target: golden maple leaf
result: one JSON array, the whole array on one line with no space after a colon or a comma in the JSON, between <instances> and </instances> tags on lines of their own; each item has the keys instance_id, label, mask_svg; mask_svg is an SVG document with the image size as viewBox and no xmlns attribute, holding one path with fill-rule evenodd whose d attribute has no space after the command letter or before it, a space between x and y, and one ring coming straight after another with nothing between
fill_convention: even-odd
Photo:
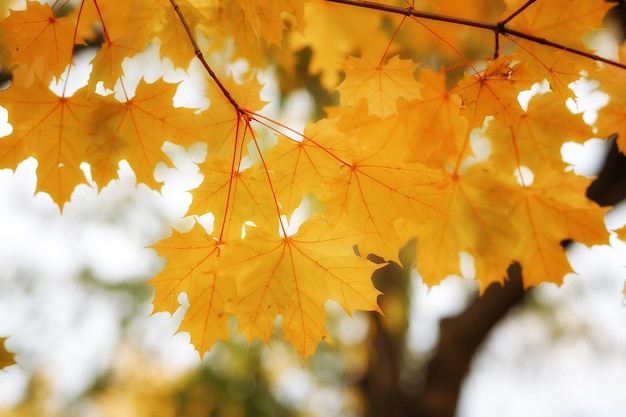
<instances>
[{"instance_id":1,"label":"golden maple leaf","mask_svg":"<svg viewBox=\"0 0 626 417\"><path fill-rule=\"evenodd\" d=\"M213 213L214 219L214 232L219 239L228 240L239 239L242 233L242 228L246 222L252 222L259 227L265 230L276 224L278 217L277 209L271 183L267 173L261 166L256 165L241 171L231 163L211 158L200 165L201 172L205 172L205 178L201 185L192 191L193 200L188 213L199 214Z\"/></svg>"},{"instance_id":2,"label":"golden maple leaf","mask_svg":"<svg viewBox=\"0 0 626 417\"><path fill-rule=\"evenodd\" d=\"M563 101L557 93L549 92L535 96L530 100L527 112L521 115L516 124L512 126L504 126L497 121L490 123L486 133L491 140L493 158L498 160L502 169L512 172L521 165L533 170L552 165L557 169L564 170L567 164L562 160L561 147L566 142L582 143L593 136L592 128L583 121L581 114L573 114L563 105Z\"/></svg>"},{"instance_id":3,"label":"golden maple leaf","mask_svg":"<svg viewBox=\"0 0 626 417\"><path fill-rule=\"evenodd\" d=\"M93 110L93 106L80 91L69 97L59 97L37 80L27 88L18 83L0 93L3 105L9 113L9 121L14 129L9 136L0 139L0 166L15 169L19 163L31 156L38 160L37 174L38 178L37 190L48 193L61 208L68 202L76 185L87 182L79 165L86 160L86 152L88 141L88 132L85 120Z\"/></svg>"},{"instance_id":4,"label":"golden maple leaf","mask_svg":"<svg viewBox=\"0 0 626 417\"><path fill-rule=\"evenodd\" d=\"M192 342L201 353L209 350L218 339L228 340L227 322L230 315L225 308L226 304L236 293L235 282L232 276L222 275L216 267L216 261L220 254L221 244L206 233L197 222L192 229L185 233L173 231L172 235L152 246L160 256L168 260L164 269L148 282L157 290L153 302L155 311L166 311L173 314L179 306L178 296L183 292L188 295L189 308L178 330L190 332Z\"/></svg>"},{"instance_id":5,"label":"golden maple leaf","mask_svg":"<svg viewBox=\"0 0 626 417\"><path fill-rule=\"evenodd\" d=\"M530 88L534 81L533 77L525 71L523 62L512 65L513 56L502 56L489 63L483 74L471 75L467 76L459 82L453 91L461 96L463 100L463 113L468 118L471 127L481 127L486 116L492 116L506 125L515 125L521 116L523 111L517 99L520 92Z\"/></svg>"},{"instance_id":6,"label":"golden maple leaf","mask_svg":"<svg viewBox=\"0 0 626 417\"><path fill-rule=\"evenodd\" d=\"M600 1L551 0L553 1L536 1L507 23L507 27L540 39L546 39L569 48L574 48L584 51L588 49L583 39L586 33L603 27L602 21L607 12L612 6L608 2ZM525 62L525 68L536 80L547 78L553 90L565 98L575 96L567 85L580 78L582 72L590 72L595 68L595 64L592 60L578 56L566 51L548 47L537 42L522 39L515 41L517 58ZM507 9L501 16L506 17L520 8L526 2L522 0L506 0Z\"/></svg>"},{"instance_id":7,"label":"golden maple leaf","mask_svg":"<svg viewBox=\"0 0 626 417\"><path fill-rule=\"evenodd\" d=\"M90 133L93 138L87 149L87 161L91 164L93 180L102 188L111 180L117 178L118 163L122 160L126 160L137 175L137 181L146 184L155 189L160 188L153 176L156 165L161 162L170 165L169 159L163 152L161 148L166 141L186 147L198 141L200 136L198 132L199 119L192 109L184 108L172 108L173 98L177 85L159 80L153 84L140 83L134 95L122 103L113 96L92 96L91 99L97 102L97 108L91 116Z\"/></svg>"},{"instance_id":8,"label":"golden maple leaf","mask_svg":"<svg viewBox=\"0 0 626 417\"><path fill-rule=\"evenodd\" d=\"M582 37L589 31L603 27L602 20L612 6L606 2L599 0L580 1L574 0L552 0L548 1L535 1L521 13L515 16L507 25L513 29L518 30L526 34L551 40L573 48L586 48ZM504 0L507 7L501 17L507 17L519 9L527 0Z\"/></svg>"},{"instance_id":9,"label":"golden maple leaf","mask_svg":"<svg viewBox=\"0 0 626 417\"><path fill-rule=\"evenodd\" d=\"M521 187L511 217L511 222L520 232L520 240L516 258L522 268L525 286L533 286L545 281L561 283L565 274L572 272L562 246L562 241L573 240L589 245L606 243L608 239L608 232L604 223L604 216L608 209L600 206L586 198L585 192L592 180L571 173L546 170L536 170L533 184Z\"/></svg>"},{"instance_id":10,"label":"golden maple leaf","mask_svg":"<svg viewBox=\"0 0 626 417\"><path fill-rule=\"evenodd\" d=\"M515 200L516 185L512 176L497 176L497 180L489 180L500 169L494 162L486 161L472 166L462 173L450 173L448 179L450 187L443 215L439 219L420 225L413 221L399 220L394 225L405 239L418 235L417 256L417 268L427 285L436 285L448 275L460 275L459 253L463 251L473 255L476 272L476 278L482 289L494 282L502 282L511 260L512 251L517 247L518 233L509 221Z\"/></svg>"},{"instance_id":11,"label":"golden maple leaf","mask_svg":"<svg viewBox=\"0 0 626 417\"><path fill-rule=\"evenodd\" d=\"M324 303L328 300L335 300L350 314L356 309L378 311L376 300L378 292L372 285L370 276L379 266L353 254L354 231L322 222L315 216L302 224L296 234L289 236L266 232L254 227L247 228L245 238L224 246L218 263L226 274L234 274L237 284L237 293L227 307L239 320L239 332L250 341L257 338L267 342L274 331L274 324L279 313L282 317L282 328L285 339L293 343L298 353L304 358L312 354L320 341L330 341L325 325Z\"/></svg>"},{"instance_id":12,"label":"golden maple leaf","mask_svg":"<svg viewBox=\"0 0 626 417\"><path fill-rule=\"evenodd\" d=\"M421 85L415 80L414 73L418 65L409 60L402 60L396 55L383 64L379 57L365 55L358 58L350 57L345 64L346 77L337 88L340 94L340 101L342 106L353 106L363 99L367 100L369 110L373 114L384 117L397 112L396 102L400 98L410 99L419 98Z\"/></svg>"},{"instance_id":13,"label":"golden maple leaf","mask_svg":"<svg viewBox=\"0 0 626 417\"><path fill-rule=\"evenodd\" d=\"M36 79L45 84L54 77L58 78L68 65L72 63L73 50L75 41L73 22L69 17L57 17L48 4L42 4L32 1L28 1L26 10L14 11L7 18L0 22L0 27L6 33L4 41L11 55L11 64L16 67L14 71L23 73L14 78L27 87Z\"/></svg>"}]
</instances>

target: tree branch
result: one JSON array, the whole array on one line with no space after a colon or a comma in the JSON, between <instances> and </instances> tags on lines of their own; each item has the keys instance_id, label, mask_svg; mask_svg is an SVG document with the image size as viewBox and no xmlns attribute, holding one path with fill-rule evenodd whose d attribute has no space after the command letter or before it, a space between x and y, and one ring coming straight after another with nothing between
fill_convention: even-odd
<instances>
[{"instance_id":1,"label":"tree branch","mask_svg":"<svg viewBox=\"0 0 626 417\"><path fill-rule=\"evenodd\" d=\"M494 43L494 57L498 55L498 45L497 38L499 35L508 36L515 36L535 43L608 64L619 68L626 69L626 65L616 61L605 58L595 54L584 51L521 32L507 27L506 24L527 7L532 4L535 0L529 0L526 4L504 20L496 23L489 23L417 10L412 7L404 7L394 6L372 2L364 0L327 0L325 1L353 6L424 19L445 22L465 26L473 27L494 32L496 40Z\"/></svg>"},{"instance_id":2,"label":"tree branch","mask_svg":"<svg viewBox=\"0 0 626 417\"><path fill-rule=\"evenodd\" d=\"M203 66L218 87L222 93L239 114L242 115L247 114L234 99L219 79L204 57L188 23L177 3L176 0L169 0L174 10L183 26L192 46L193 46L195 55L201 62Z\"/></svg>"},{"instance_id":3,"label":"tree branch","mask_svg":"<svg viewBox=\"0 0 626 417\"><path fill-rule=\"evenodd\" d=\"M414 416L427 417L451 417L455 415L459 396L463 382L470 369L471 363L479 347L496 324L508 314L510 310L522 301L526 293L523 287L521 269L518 264L512 264L508 271L508 281L502 286L495 284L490 286L483 295L477 298L471 306L456 316L442 319L440 323L440 334L439 341L434 354L429 362L423 391L419 395Z\"/></svg>"}]
</instances>

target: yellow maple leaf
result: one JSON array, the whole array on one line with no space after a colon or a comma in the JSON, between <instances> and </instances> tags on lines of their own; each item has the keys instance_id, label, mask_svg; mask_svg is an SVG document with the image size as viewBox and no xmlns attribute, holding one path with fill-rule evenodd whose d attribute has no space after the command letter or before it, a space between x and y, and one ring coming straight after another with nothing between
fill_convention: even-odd
<instances>
[{"instance_id":1,"label":"yellow maple leaf","mask_svg":"<svg viewBox=\"0 0 626 417\"><path fill-rule=\"evenodd\" d=\"M87 0L74 7L70 4L66 5L70 9L67 16L75 22L76 38L77 43L86 43L88 40L92 42L102 36L105 42L109 39L115 39L126 33L133 31L135 29L128 25L128 16L132 11L130 7L115 7L115 3L96 0ZM63 13L67 12L67 9L62 9Z\"/></svg>"},{"instance_id":2,"label":"yellow maple leaf","mask_svg":"<svg viewBox=\"0 0 626 417\"><path fill-rule=\"evenodd\" d=\"M580 1L576 0L552 0L548 1L536 1L513 18L506 26L532 36L548 39L554 42L562 43L566 46L585 49L586 47L583 41L583 35L589 31L603 27L602 21L608 10L612 7L610 3L599 0ZM504 0L507 7L501 17L509 16L527 2L526 0Z\"/></svg>"},{"instance_id":3,"label":"yellow maple leaf","mask_svg":"<svg viewBox=\"0 0 626 417\"><path fill-rule=\"evenodd\" d=\"M117 80L123 75L122 63L124 59L143 51L150 37L145 36L140 33L142 29L150 26L149 20L143 20L140 25L134 18L137 1L131 7L121 7L113 2L91 0L81 2L80 6L73 8L68 16L76 21L77 43L97 40L101 37L102 42L92 61L92 70L90 76L90 88L95 89L97 84L101 83L106 89L113 89Z\"/></svg>"},{"instance_id":4,"label":"yellow maple leaf","mask_svg":"<svg viewBox=\"0 0 626 417\"><path fill-rule=\"evenodd\" d=\"M193 46L189 42L188 35L178 16L169 0L136 0L131 3L131 12L129 16L128 26L135 32L132 36L143 40L141 47L152 39L158 39L161 44L161 51L178 67L187 68L195 53ZM205 34L211 14L212 7L214 2L209 0L177 0L176 4L186 20L192 33L197 29Z\"/></svg>"},{"instance_id":5,"label":"yellow maple leaf","mask_svg":"<svg viewBox=\"0 0 626 417\"><path fill-rule=\"evenodd\" d=\"M490 62L482 75L466 75L453 90L463 98L463 113L470 122L470 127L481 127L486 116L493 116L504 124L513 126L521 116L523 111L517 99L520 92L529 88L534 82L534 78L525 71L523 62L512 66L513 56L502 56Z\"/></svg>"},{"instance_id":6,"label":"yellow maple leaf","mask_svg":"<svg viewBox=\"0 0 626 417\"><path fill-rule=\"evenodd\" d=\"M0 26L6 33L4 41L11 55L11 63L16 66L16 81L26 86L30 85L36 78L45 84L54 77L58 78L65 69L72 61L74 42L74 25L70 18L56 16L49 5L33 1L27 1L27 10L13 11L7 18L0 22Z\"/></svg>"},{"instance_id":7,"label":"yellow maple leaf","mask_svg":"<svg viewBox=\"0 0 626 417\"><path fill-rule=\"evenodd\" d=\"M561 156L561 147L566 142L582 143L593 136L592 128L583 121L581 114L572 114L558 94L550 92L534 96L530 101L527 112L521 115L517 123L513 126L504 126L497 121L490 122L486 134L491 140L493 158L498 160L502 168L510 172L522 165L532 170L543 168L547 165L552 165L559 170L565 169L566 165Z\"/></svg>"},{"instance_id":8,"label":"yellow maple leaf","mask_svg":"<svg viewBox=\"0 0 626 417\"><path fill-rule=\"evenodd\" d=\"M397 259L398 251L402 245L392 223L399 217L411 218L419 222L426 222L440 215L440 208L445 200L445 182L440 171L418 163L403 163L397 155L386 153L387 139L377 135L377 131L370 126L353 134L345 134L337 130L331 120L323 120L307 127L302 141L285 140L269 152L269 166L288 173L285 177L279 176L276 191L279 201L286 203L288 208L296 208L307 190L315 193L325 207L325 216L331 224L345 224L359 231L360 235L353 243L358 245L361 254L374 253L386 259Z\"/></svg>"},{"instance_id":9,"label":"yellow maple leaf","mask_svg":"<svg viewBox=\"0 0 626 417\"><path fill-rule=\"evenodd\" d=\"M516 58L524 62L524 67L535 80L547 79L552 90L560 95L563 100L570 98L575 98L575 92L569 88L569 84L580 79L583 73L592 73L596 67L595 62L584 57L579 56L566 51L550 48L531 42L523 40L516 41L516 42L518 53L517 51Z\"/></svg>"},{"instance_id":10,"label":"yellow maple leaf","mask_svg":"<svg viewBox=\"0 0 626 417\"><path fill-rule=\"evenodd\" d=\"M93 138L87 150L87 161L91 164L93 180L102 188L111 180L117 178L118 163L122 160L126 160L137 175L137 181L146 184L154 189L158 189L159 185L153 176L156 165L161 162L170 164L169 159L161 150L165 141L186 147L200 140L200 133L198 133L199 119L192 109L172 107L172 101L177 85L159 80L153 84L140 83L134 96L122 103L111 96L92 96L92 100L97 101L97 109L90 118L90 132Z\"/></svg>"},{"instance_id":11,"label":"yellow maple leaf","mask_svg":"<svg viewBox=\"0 0 626 417\"><path fill-rule=\"evenodd\" d=\"M509 28L540 39L547 39L551 42L562 44L564 47L573 48L583 51L588 50L583 38L586 33L604 27L603 20L608 10L612 7L610 3L602 1L551 0L534 2L506 24ZM513 41L516 45L515 52L518 58L525 62L525 69L538 80L547 78L553 90L565 98L574 96L573 92L567 87L570 83L579 79L582 71L591 72L595 67L594 61L536 42L523 39ZM507 7L502 16L503 18L510 15L527 2L523 0L505 0Z\"/></svg>"},{"instance_id":12,"label":"yellow maple leaf","mask_svg":"<svg viewBox=\"0 0 626 417\"><path fill-rule=\"evenodd\" d=\"M166 311L173 314L179 307L178 297L182 292L188 295L189 307L178 330L190 332L192 342L201 355L210 348L219 339L228 340L227 322L230 315L225 309L226 302L235 295L235 282L232 276L225 276L216 269L215 262L220 253L220 242L208 235L197 222L190 231L185 233L173 231L172 235L152 246L160 256L168 260L163 270L148 282L156 289L153 303L155 311Z\"/></svg>"},{"instance_id":13,"label":"yellow maple leaf","mask_svg":"<svg viewBox=\"0 0 626 417\"><path fill-rule=\"evenodd\" d=\"M398 218L410 218L422 225L443 215L442 206L446 198L445 182L441 173L418 163L398 163L377 154L357 160L352 160L341 169L335 179L330 184L330 193L325 214L329 222L349 225L359 230L362 235L356 242L362 254L376 254L386 259L397 260L399 250L405 242L401 241L393 225Z\"/></svg>"},{"instance_id":14,"label":"yellow maple leaf","mask_svg":"<svg viewBox=\"0 0 626 417\"><path fill-rule=\"evenodd\" d=\"M520 232L520 240L516 258L522 268L525 287L532 286L546 281L560 283L565 275L571 271L562 246L562 242L569 239L590 245L607 243L608 233L604 221L604 215L608 210L587 199L585 192L592 180L576 175L571 172L560 172L546 169L537 171L532 184L521 188L511 216L511 222Z\"/></svg>"},{"instance_id":15,"label":"yellow maple leaf","mask_svg":"<svg viewBox=\"0 0 626 417\"><path fill-rule=\"evenodd\" d=\"M214 213L214 233L218 239L228 241L240 238L244 222L253 222L256 226L266 230L276 223L279 216L275 196L272 191L271 179L263 167L256 165L241 171L230 162L214 159L208 159L199 167L205 177L201 185L192 191L192 202L187 214L197 214Z\"/></svg>"},{"instance_id":16,"label":"yellow maple leaf","mask_svg":"<svg viewBox=\"0 0 626 417\"><path fill-rule=\"evenodd\" d=\"M135 38L129 37L125 36L118 39L109 39L104 42L94 57L91 63L93 67L90 77L90 87L95 90L97 83L102 83L103 87L109 89L113 89L117 81L123 74L122 62L128 57L135 55L143 50L143 44L140 48L141 42L137 42Z\"/></svg>"},{"instance_id":17,"label":"yellow maple leaf","mask_svg":"<svg viewBox=\"0 0 626 417\"><path fill-rule=\"evenodd\" d=\"M369 110L373 114L384 117L397 112L397 99L402 98L408 99L419 98L421 85L417 81L413 75L418 65L410 60L401 59L396 55L383 64L378 56L365 55L358 58L350 57L344 65L346 76L342 83L337 88L340 94L340 101L342 106L355 106L362 99L367 100Z\"/></svg>"},{"instance_id":18,"label":"yellow maple leaf","mask_svg":"<svg viewBox=\"0 0 626 417\"><path fill-rule=\"evenodd\" d=\"M456 174L449 173L450 188L443 215L438 219L421 225L409 220L399 220L395 222L396 229L405 240L417 235L417 268L427 285L437 285L447 276L460 274L459 253L463 251L473 255L477 279L482 290L494 282L503 282L513 251L517 245L518 233L508 220L511 214L515 200L516 185L511 177L495 175L499 170L497 163L486 161L472 166L464 172Z\"/></svg>"},{"instance_id":19,"label":"yellow maple leaf","mask_svg":"<svg viewBox=\"0 0 626 417\"><path fill-rule=\"evenodd\" d=\"M0 139L0 166L15 169L19 163L31 156L38 160L37 174L38 178L37 190L48 193L61 208L68 202L76 185L87 181L79 165L86 159L86 149L88 142L88 132L85 121L93 110L93 105L79 92L70 97L59 97L37 80L30 87L14 85L0 93L3 105L9 113L9 121L14 129L9 136Z\"/></svg>"},{"instance_id":20,"label":"yellow maple leaf","mask_svg":"<svg viewBox=\"0 0 626 417\"><path fill-rule=\"evenodd\" d=\"M228 0L219 2L211 2L211 10L209 19L202 25L201 30L212 42L210 46L211 51L231 49L235 58L244 58L254 66L264 65L268 57L268 46L281 46L284 34L291 29L305 27L303 18L305 2L294 0L275 0L260 2L248 0ZM233 39L232 44L229 48L227 41Z\"/></svg>"},{"instance_id":21,"label":"yellow maple leaf","mask_svg":"<svg viewBox=\"0 0 626 417\"><path fill-rule=\"evenodd\" d=\"M400 141L408 146L406 162L421 162L429 166L440 166L446 163L454 166L462 151L469 129L468 120L460 114L461 108L461 98L455 94L451 94L445 84L445 75L441 73L436 73L429 69L423 69L420 74L420 82L423 86L421 90L421 99L414 99L406 102L400 101L398 114L399 120L407 125L405 132L395 133L398 137L391 143ZM394 131L388 127L384 128L388 131Z\"/></svg>"},{"instance_id":22,"label":"yellow maple leaf","mask_svg":"<svg viewBox=\"0 0 626 417\"><path fill-rule=\"evenodd\" d=\"M266 160L268 166L274 172L282 172L282 175L275 175L274 192L284 211L287 215L291 215L300 204L305 194L312 193L322 200L327 194L327 184L336 175L342 164L342 158L346 158L345 143L349 140L347 136L338 130L336 124L338 119L324 119L316 123L309 123L305 128L301 140L294 140L281 135L278 139L278 144L269 150Z\"/></svg>"},{"instance_id":23,"label":"yellow maple leaf","mask_svg":"<svg viewBox=\"0 0 626 417\"><path fill-rule=\"evenodd\" d=\"M351 52L369 50L378 51L382 54L389 45L388 37L381 25L381 20L385 15L372 10L361 8L354 8L350 10L350 18L346 19L345 6L325 1L306 1L304 13L305 26L303 33L293 33L290 38L291 49L298 50L308 47L313 51L309 70L311 74L320 74L321 82L324 87L328 89L335 88L340 80L339 74L342 69L342 64Z\"/></svg>"},{"instance_id":24,"label":"yellow maple leaf","mask_svg":"<svg viewBox=\"0 0 626 417\"><path fill-rule=\"evenodd\" d=\"M223 271L234 275L237 283L237 294L227 307L239 320L238 332L242 334L250 341L257 338L267 342L274 331L274 324L278 314L282 315L282 327L285 339L293 343L298 353L304 358L313 354L318 343L325 340L330 341L325 325L324 303L328 300L334 300L350 314L356 309L378 311L376 300L378 292L372 285L370 275L381 265L376 265L354 254L353 249L354 232L339 226L332 226L314 217L303 224L298 232L291 236L282 236L252 227L247 228L245 239L224 246L218 265Z\"/></svg>"},{"instance_id":25,"label":"yellow maple leaf","mask_svg":"<svg viewBox=\"0 0 626 417\"><path fill-rule=\"evenodd\" d=\"M209 108L199 114L200 123L199 136L207 145L208 158L213 158L228 161L236 160L235 166L239 167L239 163L249 144L255 140L250 123L250 115L262 109L267 103L260 99L261 85L256 78L246 80L245 84L240 84L235 81L232 75L221 83L240 109L236 109L220 88L211 80L207 81L208 85L206 95L210 102Z\"/></svg>"}]
</instances>

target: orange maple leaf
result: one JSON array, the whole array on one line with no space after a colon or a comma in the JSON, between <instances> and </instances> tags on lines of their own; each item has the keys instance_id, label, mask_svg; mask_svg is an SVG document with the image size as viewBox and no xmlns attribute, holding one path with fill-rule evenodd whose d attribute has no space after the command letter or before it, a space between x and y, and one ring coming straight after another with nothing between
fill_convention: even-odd
<instances>
[{"instance_id":1,"label":"orange maple leaf","mask_svg":"<svg viewBox=\"0 0 626 417\"><path fill-rule=\"evenodd\" d=\"M185 233L173 231L172 235L152 246L160 256L168 260L164 269L148 282L157 290L153 302L155 311L166 311L173 314L179 307L178 296L182 293L187 294L189 307L180 325L179 331L186 331L190 333L192 343L201 354L209 350L218 339L228 340L227 322L230 315L225 308L226 304L236 293L235 282L232 276L221 274L215 265L216 261L220 254L220 243L208 235L197 222L190 231Z\"/></svg>"},{"instance_id":2,"label":"orange maple leaf","mask_svg":"<svg viewBox=\"0 0 626 417\"><path fill-rule=\"evenodd\" d=\"M559 172L545 169L536 171L533 184L521 187L510 221L520 232L520 240L516 258L522 268L525 286L531 286L547 281L561 283L564 276L571 271L561 243L569 239L590 245L608 243L608 232L604 223L604 214L609 210L587 199L585 192L592 180L576 175L571 172Z\"/></svg>"},{"instance_id":3,"label":"orange maple leaf","mask_svg":"<svg viewBox=\"0 0 626 417\"><path fill-rule=\"evenodd\" d=\"M87 161L91 164L93 180L101 187L117 177L118 163L122 160L126 160L137 175L137 181L148 185L154 189L158 189L159 185L153 176L156 165L161 162L171 165L169 159L161 149L165 141L186 147L198 141L200 137L198 131L199 119L192 109L184 108L173 108L172 98L178 85L159 80L153 84L140 83L134 96L125 102L120 102L112 96L92 96L93 100L98 102L97 110L91 116L90 128L93 139L87 150L88 154Z\"/></svg>"},{"instance_id":4,"label":"orange maple leaf","mask_svg":"<svg viewBox=\"0 0 626 417\"><path fill-rule=\"evenodd\" d=\"M340 101L342 106L355 106L362 99L367 100L369 110L373 114L384 117L397 112L396 102L400 98L410 99L419 98L421 86L414 77L414 73L418 65L409 60L404 60L395 55L382 65L380 58L366 55L360 58L350 57L345 64L346 78L337 88L340 94Z\"/></svg>"},{"instance_id":5,"label":"orange maple leaf","mask_svg":"<svg viewBox=\"0 0 626 417\"><path fill-rule=\"evenodd\" d=\"M546 39L570 48L576 48L583 51L588 50L587 46L584 41L584 35L593 30L603 28L603 20L608 10L612 7L610 3L599 1L553 0L549 1L537 1L515 16L511 21L507 23L507 27L540 39ZM564 99L568 97L574 97L574 92L567 87L570 83L579 79L583 71L590 72L595 68L595 64L592 60L534 42L522 39L515 41L517 58L525 63L525 69L538 81L547 77L553 90L561 95ZM526 0L506 0L507 8L501 17L509 16L524 4Z\"/></svg>"},{"instance_id":6,"label":"orange maple leaf","mask_svg":"<svg viewBox=\"0 0 626 417\"><path fill-rule=\"evenodd\" d=\"M211 212L214 216L214 233L220 239L229 241L241 238L242 228L246 222L253 222L256 226L266 230L275 225L279 217L271 183L268 173L259 165L252 166L242 171L228 162L210 158L200 166L200 171L205 174L205 179L200 186L192 191L192 201L188 214L205 214Z\"/></svg>"},{"instance_id":7,"label":"orange maple leaf","mask_svg":"<svg viewBox=\"0 0 626 417\"><path fill-rule=\"evenodd\" d=\"M44 85L54 77L58 78L68 65L72 63L73 50L75 41L73 21L67 17L57 17L48 4L43 4L33 1L27 1L27 10L17 11L11 11L10 16L0 22L0 26L6 33L4 41L11 55L11 62L16 68L15 80L28 87L36 78Z\"/></svg>"},{"instance_id":8,"label":"orange maple leaf","mask_svg":"<svg viewBox=\"0 0 626 417\"><path fill-rule=\"evenodd\" d=\"M492 116L499 120L506 125L515 125L521 116L523 111L517 99L520 92L529 88L536 80L525 71L523 62L511 66L513 56L501 56L488 64L483 74L467 76L461 80L453 90L463 98L463 113L470 120L470 127L481 127L486 116Z\"/></svg>"},{"instance_id":9,"label":"orange maple leaf","mask_svg":"<svg viewBox=\"0 0 626 417\"><path fill-rule=\"evenodd\" d=\"M350 314L356 309L375 311L379 310L376 300L378 292L373 286L370 277L374 270L380 267L354 254L353 250L354 232L339 226L331 226L315 217L302 224L298 232L291 236L282 236L252 227L246 228L246 238L224 246L219 263L224 272L234 274L237 284L237 294L227 307L239 320L238 332L244 335L249 341L258 338L268 343L274 331L274 324L278 314L282 314L282 327L285 339L291 341L303 359L312 354L320 341L330 341L325 325L324 303L328 300L334 300Z\"/></svg>"},{"instance_id":10,"label":"orange maple leaf","mask_svg":"<svg viewBox=\"0 0 626 417\"><path fill-rule=\"evenodd\" d=\"M0 166L15 169L19 163L31 156L35 157L38 161L37 173L38 179L37 191L47 192L61 208L69 201L75 186L87 181L79 165L85 160L89 134L85 121L95 108L84 96L83 92L79 91L70 97L59 97L37 80L31 86L25 87L19 84L14 85L0 93L3 105L9 113L9 121L13 127L13 132L7 137L0 139Z\"/></svg>"},{"instance_id":11,"label":"orange maple leaf","mask_svg":"<svg viewBox=\"0 0 626 417\"><path fill-rule=\"evenodd\" d=\"M592 128L583 121L581 114L573 114L565 107L562 99L558 94L550 92L534 96L529 103L528 111L521 115L517 123L513 126L504 126L496 120L489 124L486 134L491 140L493 158L499 161L502 169L512 172L521 165L525 166L532 170L543 168L547 165L552 165L557 169L561 170L565 169L567 164L562 160L561 147L566 142L582 143L593 136Z\"/></svg>"},{"instance_id":12,"label":"orange maple leaf","mask_svg":"<svg viewBox=\"0 0 626 417\"><path fill-rule=\"evenodd\" d=\"M512 176L496 175L499 169L496 163L489 161L474 164L463 173L449 174L450 188L444 211L444 216L434 221L419 225L412 221L402 220L396 221L395 225L401 235L407 239L417 234L417 268L427 285L436 285L447 276L460 274L459 252L467 252L474 257L476 279L483 290L493 282L502 282L511 260L512 252L517 245L518 233L509 221L515 199L516 185Z\"/></svg>"}]
</instances>

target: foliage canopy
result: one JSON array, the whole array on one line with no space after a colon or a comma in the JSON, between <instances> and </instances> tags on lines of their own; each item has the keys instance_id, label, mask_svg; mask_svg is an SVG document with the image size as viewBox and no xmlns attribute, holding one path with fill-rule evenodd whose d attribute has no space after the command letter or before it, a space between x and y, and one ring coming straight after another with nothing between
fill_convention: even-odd
<instances>
[{"instance_id":1,"label":"foliage canopy","mask_svg":"<svg viewBox=\"0 0 626 417\"><path fill-rule=\"evenodd\" d=\"M417 237L416 268L430 286L451 274L460 274L459 253L466 252L474 258L475 275L482 289L504 280L510 263L520 263L526 287L549 281L559 283L570 268L561 243L571 239L589 245L608 243L603 209L584 195L591 180L569 171L561 156L562 144L618 134L618 147L626 152L626 48L607 58L596 55L590 46L612 4L599 0L495 0L451 1L273 0L269 1L137 0L123 5L110 0L56 1L50 5L29 1L24 9L7 11L1 23L1 66L11 74L9 87L0 92L0 102L14 131L0 140L0 167L13 169L29 156L37 159L38 191L49 194L62 210L79 183L101 188L117 178L118 164L125 159L141 182L158 191L161 185L153 173L158 164L173 165L162 148L166 142L185 147L200 142L206 146L206 160L198 166L205 179L192 193L188 216L212 214L213 224L206 227L197 222L189 231L177 231L152 246L168 263L150 282L155 288L154 311L176 311L179 293L187 293L190 306L181 325L201 354L228 335L227 322L234 315L245 338L269 341L278 315L282 316L282 332L303 358L313 353L319 341L330 340L325 327L324 303L333 299L348 312L379 309L370 275L381 265L367 260L368 253L397 262L399 249ZM265 114L258 72L278 72L283 95L304 87L314 96L339 99L300 131ZM151 78L148 67L136 83L125 62L150 46L158 46L160 57L193 74L203 74L193 79L209 104L199 109L174 104L179 84ZM571 84L582 78L593 81L610 98L591 124L565 104L578 98ZM72 87L82 75L73 65L82 54L90 54L91 73L78 89ZM520 92L537 91L526 105L519 100ZM248 69L232 73L233 65L244 59Z\"/></svg>"}]
</instances>

